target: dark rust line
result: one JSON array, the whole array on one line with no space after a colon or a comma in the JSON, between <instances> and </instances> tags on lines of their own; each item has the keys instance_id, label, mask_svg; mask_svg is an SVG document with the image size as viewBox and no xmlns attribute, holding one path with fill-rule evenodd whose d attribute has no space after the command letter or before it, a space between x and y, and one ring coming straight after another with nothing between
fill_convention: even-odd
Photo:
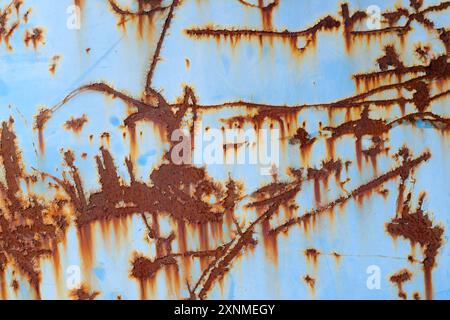
<instances>
[{"instance_id":1,"label":"dark rust line","mask_svg":"<svg viewBox=\"0 0 450 320\"><path fill-rule=\"evenodd\" d=\"M298 31L283 31L261 30L239 29L232 30L228 29L211 29L207 28L199 29L188 29L184 31L191 36L195 36L199 37L203 36L207 37L214 36L219 36L232 37L236 36L271 37L292 38L296 38L302 36L313 35L322 30L332 29L340 26L340 22L331 16L326 16L313 26L304 30Z\"/></svg>"},{"instance_id":2,"label":"dark rust line","mask_svg":"<svg viewBox=\"0 0 450 320\"><path fill-rule=\"evenodd\" d=\"M170 7L156 7L149 10L143 10L143 9L136 11L131 11L123 9L113 0L109 0L110 5L114 12L121 15L128 16L126 15L133 16L150 16L156 13L156 12L160 12L165 10L169 8Z\"/></svg>"},{"instance_id":3,"label":"dark rust line","mask_svg":"<svg viewBox=\"0 0 450 320\"><path fill-rule=\"evenodd\" d=\"M148 95L152 94L152 81L154 72L159 59L163 43L168 30L170 28L171 22L173 18L173 14L175 9L179 4L179 0L173 0L173 1L170 7L168 15L166 19L159 39L152 60L149 71L147 75L145 92Z\"/></svg>"}]
</instances>

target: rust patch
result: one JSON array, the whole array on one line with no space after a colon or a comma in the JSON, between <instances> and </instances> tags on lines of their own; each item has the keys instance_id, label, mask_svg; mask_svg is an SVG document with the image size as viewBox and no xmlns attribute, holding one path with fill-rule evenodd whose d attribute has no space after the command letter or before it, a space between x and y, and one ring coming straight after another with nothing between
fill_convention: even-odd
<instances>
[{"instance_id":1,"label":"rust patch","mask_svg":"<svg viewBox=\"0 0 450 320\"><path fill-rule=\"evenodd\" d=\"M2 122L2 126L0 138L0 153L1 161L5 174L5 184L0 182L0 193L4 199L0 205L0 270L4 270L7 264L13 264L17 271L26 277L34 291L36 298L40 298L40 271L38 267L38 262L41 257L54 255L52 243L56 243L63 236L67 224L66 219L61 210L64 202L56 198L50 202L45 202L35 196L25 194L21 191L20 183L29 177L24 169L13 129L13 122L12 117L9 122Z\"/></svg>"},{"instance_id":2,"label":"rust patch","mask_svg":"<svg viewBox=\"0 0 450 320\"><path fill-rule=\"evenodd\" d=\"M8 51L13 49L10 44L10 40L13 35L17 32L22 21L20 16L20 12L22 4L22 0L13 0L6 4L4 8L0 8L0 44L3 40ZM14 20L13 15L14 10L16 13L16 17ZM27 20L24 16L23 20Z\"/></svg>"},{"instance_id":3,"label":"rust patch","mask_svg":"<svg viewBox=\"0 0 450 320\"><path fill-rule=\"evenodd\" d=\"M156 259L152 261L144 257L137 257L132 263L132 269L131 273L134 278L145 280L154 277L157 271L164 266L171 265L177 265L177 262L174 257L168 256L169 257L164 257Z\"/></svg>"},{"instance_id":4,"label":"rust patch","mask_svg":"<svg viewBox=\"0 0 450 320\"><path fill-rule=\"evenodd\" d=\"M412 276L411 272L406 269L404 269L400 271L391 276L389 279L393 284L397 286L398 290L398 296L403 299L405 300L407 299L407 295L403 290L403 283L408 281L410 280Z\"/></svg>"},{"instance_id":5,"label":"rust patch","mask_svg":"<svg viewBox=\"0 0 450 320\"><path fill-rule=\"evenodd\" d=\"M101 293L97 291L91 291L86 285L82 285L79 289L75 289L70 292L70 297L74 300L95 300L95 298Z\"/></svg>"},{"instance_id":6,"label":"rust patch","mask_svg":"<svg viewBox=\"0 0 450 320\"><path fill-rule=\"evenodd\" d=\"M76 133L80 133L82 130L84 126L88 121L87 115L85 114L83 114L83 116L79 118L75 118L73 117L65 122L64 127L67 131L68 130L72 131Z\"/></svg>"},{"instance_id":7,"label":"rust patch","mask_svg":"<svg viewBox=\"0 0 450 320\"><path fill-rule=\"evenodd\" d=\"M444 230L441 226L434 226L427 214L423 211L422 207L425 193L422 193L419 199L417 208L413 212L410 207L411 195L410 193L403 204L401 215L392 219L392 221L387 224L387 232L394 237L400 236L410 241L412 245L418 244L423 248L425 257L422 262L424 271L425 285L425 296L427 300L432 299L433 295L432 286L432 270L435 265L436 256L442 244L442 237Z\"/></svg>"},{"instance_id":8,"label":"rust patch","mask_svg":"<svg viewBox=\"0 0 450 320\"><path fill-rule=\"evenodd\" d=\"M30 30L26 30L25 32L24 41L27 47L28 47L30 43L34 46L32 47L36 50L39 44L43 44L44 42L44 30L41 28L37 27Z\"/></svg>"}]
</instances>

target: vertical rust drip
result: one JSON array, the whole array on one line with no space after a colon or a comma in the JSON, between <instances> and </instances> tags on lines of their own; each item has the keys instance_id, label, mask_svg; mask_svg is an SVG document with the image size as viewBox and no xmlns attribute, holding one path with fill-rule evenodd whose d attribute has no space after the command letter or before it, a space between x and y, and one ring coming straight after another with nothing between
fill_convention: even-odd
<instances>
[{"instance_id":1,"label":"vertical rust drip","mask_svg":"<svg viewBox=\"0 0 450 320\"><path fill-rule=\"evenodd\" d=\"M130 157L131 161L133 161L137 158L138 152L137 140L136 135L136 129L135 125L131 126L128 126L128 130L130 142Z\"/></svg>"},{"instance_id":2,"label":"vertical rust drip","mask_svg":"<svg viewBox=\"0 0 450 320\"><path fill-rule=\"evenodd\" d=\"M359 138L357 138L355 142L355 153L357 165L358 171L361 172L362 168L362 140Z\"/></svg>"},{"instance_id":3,"label":"vertical rust drip","mask_svg":"<svg viewBox=\"0 0 450 320\"><path fill-rule=\"evenodd\" d=\"M278 0L276 0L268 5L264 5L264 0L258 0L258 7L259 7L261 11L262 19L263 30L265 30L269 31L273 29L272 17L274 8L278 5Z\"/></svg>"},{"instance_id":4,"label":"vertical rust drip","mask_svg":"<svg viewBox=\"0 0 450 320\"><path fill-rule=\"evenodd\" d=\"M52 262L54 275L57 291L59 295L59 288L60 290L61 276L60 272L61 270L61 262L60 253L57 246L57 242L55 240L52 245L52 253L53 251L52 258Z\"/></svg>"},{"instance_id":5,"label":"vertical rust drip","mask_svg":"<svg viewBox=\"0 0 450 320\"><path fill-rule=\"evenodd\" d=\"M92 233L92 225L86 225L78 228L78 239L83 269L86 275L90 275L92 270L93 265L94 251L94 245Z\"/></svg>"},{"instance_id":6,"label":"vertical rust drip","mask_svg":"<svg viewBox=\"0 0 450 320\"><path fill-rule=\"evenodd\" d=\"M316 205L320 205L321 201L321 192L320 181L317 177L315 180L314 178L314 197L316 204Z\"/></svg>"},{"instance_id":7,"label":"vertical rust drip","mask_svg":"<svg viewBox=\"0 0 450 320\"><path fill-rule=\"evenodd\" d=\"M44 135L44 130L46 122L50 119L51 114L51 110L43 108L41 108L38 113L35 117L35 124L34 128L38 131L38 138L39 150L41 155L44 155L45 148Z\"/></svg>"},{"instance_id":8,"label":"vertical rust drip","mask_svg":"<svg viewBox=\"0 0 450 320\"><path fill-rule=\"evenodd\" d=\"M270 221L269 219L265 219L262 223L262 234L263 238L264 246L266 250L266 253L275 265L278 263L278 251L277 238L270 234L271 227L270 225Z\"/></svg>"},{"instance_id":9,"label":"vertical rust drip","mask_svg":"<svg viewBox=\"0 0 450 320\"><path fill-rule=\"evenodd\" d=\"M5 271L2 269L0 269L0 299L2 300L6 300L8 299L7 290L6 278Z\"/></svg>"},{"instance_id":10,"label":"vertical rust drip","mask_svg":"<svg viewBox=\"0 0 450 320\"><path fill-rule=\"evenodd\" d=\"M352 37L351 33L353 29L353 27L356 22L361 20L366 17L366 13L362 11L358 11L356 12L352 15L350 15L350 12L349 7L347 3L345 3L341 5L341 14L344 21L344 37L345 45L347 52L350 52L352 43Z\"/></svg>"},{"instance_id":11,"label":"vertical rust drip","mask_svg":"<svg viewBox=\"0 0 450 320\"><path fill-rule=\"evenodd\" d=\"M424 272L425 292L425 298L428 300L432 300L433 298L433 292L432 273L432 267L427 265L425 266L424 267Z\"/></svg>"},{"instance_id":12,"label":"vertical rust drip","mask_svg":"<svg viewBox=\"0 0 450 320\"><path fill-rule=\"evenodd\" d=\"M315 271L317 271L318 265L318 258L320 255L320 253L317 249L313 248L307 248L304 253L308 261L313 263L313 264Z\"/></svg>"}]
</instances>

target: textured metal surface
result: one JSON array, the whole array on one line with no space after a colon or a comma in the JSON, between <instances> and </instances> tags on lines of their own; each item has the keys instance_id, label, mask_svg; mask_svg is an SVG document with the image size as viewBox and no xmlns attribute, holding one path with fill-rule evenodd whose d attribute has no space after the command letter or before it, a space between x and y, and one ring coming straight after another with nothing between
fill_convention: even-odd
<instances>
[{"instance_id":1,"label":"textured metal surface","mask_svg":"<svg viewBox=\"0 0 450 320\"><path fill-rule=\"evenodd\" d=\"M450 32L448 28L450 1L355 1L237 0L0 0L0 298L7 299L281 299L445 299L450 298L448 232L449 216L448 119Z\"/></svg>"}]
</instances>

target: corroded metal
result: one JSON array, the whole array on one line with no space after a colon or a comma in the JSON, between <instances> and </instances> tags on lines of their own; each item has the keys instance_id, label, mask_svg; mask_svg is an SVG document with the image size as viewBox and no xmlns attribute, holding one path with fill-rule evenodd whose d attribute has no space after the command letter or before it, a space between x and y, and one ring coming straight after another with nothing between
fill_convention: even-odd
<instances>
[{"instance_id":1,"label":"corroded metal","mask_svg":"<svg viewBox=\"0 0 450 320\"><path fill-rule=\"evenodd\" d=\"M49 56L36 81L48 81L48 88L33 82L36 87L28 89L39 98L24 99L16 93L7 93L0 101L2 121L0 143L0 297L4 299L37 298L103 299L164 298L371 298L434 299L433 293L446 292L440 280L448 269L445 260L447 229L446 185L448 178L448 103L450 73L448 15L450 2L412 1L379 9L379 26L372 27L373 13L350 3L336 4L334 13L310 7L317 21L310 21L308 12L297 12L300 22L292 31L282 24L293 25L286 13L300 4L290 1L209 0L103 1L104 24L113 26L108 45L99 45L106 53L97 53L96 42L87 40L95 31L91 21L99 9L85 1L60 1L80 11L81 28L67 31L69 48L66 53L57 42L57 24L36 25L33 12L44 12L49 4L16 0L0 2L0 33L2 65L14 64L13 56ZM225 137L227 130L238 130L237 141L222 141L219 148L225 160L268 144L257 133L255 142L248 141L247 133L267 129L280 131L280 163L272 167L269 175L255 174L261 168L236 164L194 163L194 153L203 147L202 136L218 128ZM270 64L258 63L246 71L266 76L244 86L254 94L250 100L237 93L242 73L231 73L256 56ZM208 21L206 9L227 8L235 26ZM382 292L377 294L366 281L366 270L375 265L381 270ZM29 77L10 73L0 77L0 95L4 81L25 90ZM345 78L355 90L349 93L344 84L328 90L329 79L340 77L347 69L356 70ZM214 62L218 58L228 61L225 69L232 75L217 77ZM203 79L210 73L216 78L208 85L221 96L205 94ZM180 155L180 139L192 142L181 154L184 164L174 161L173 154ZM274 87L273 100L265 101L265 93L256 89L267 85ZM120 47L124 48L102 67L96 68ZM310 76L326 84L308 84ZM178 98L172 94L177 86L182 87ZM298 87L296 76L306 85ZM313 68L320 76L307 74ZM339 98L321 100L322 95ZM149 55L135 54L141 49Z\"/></svg>"}]
</instances>

